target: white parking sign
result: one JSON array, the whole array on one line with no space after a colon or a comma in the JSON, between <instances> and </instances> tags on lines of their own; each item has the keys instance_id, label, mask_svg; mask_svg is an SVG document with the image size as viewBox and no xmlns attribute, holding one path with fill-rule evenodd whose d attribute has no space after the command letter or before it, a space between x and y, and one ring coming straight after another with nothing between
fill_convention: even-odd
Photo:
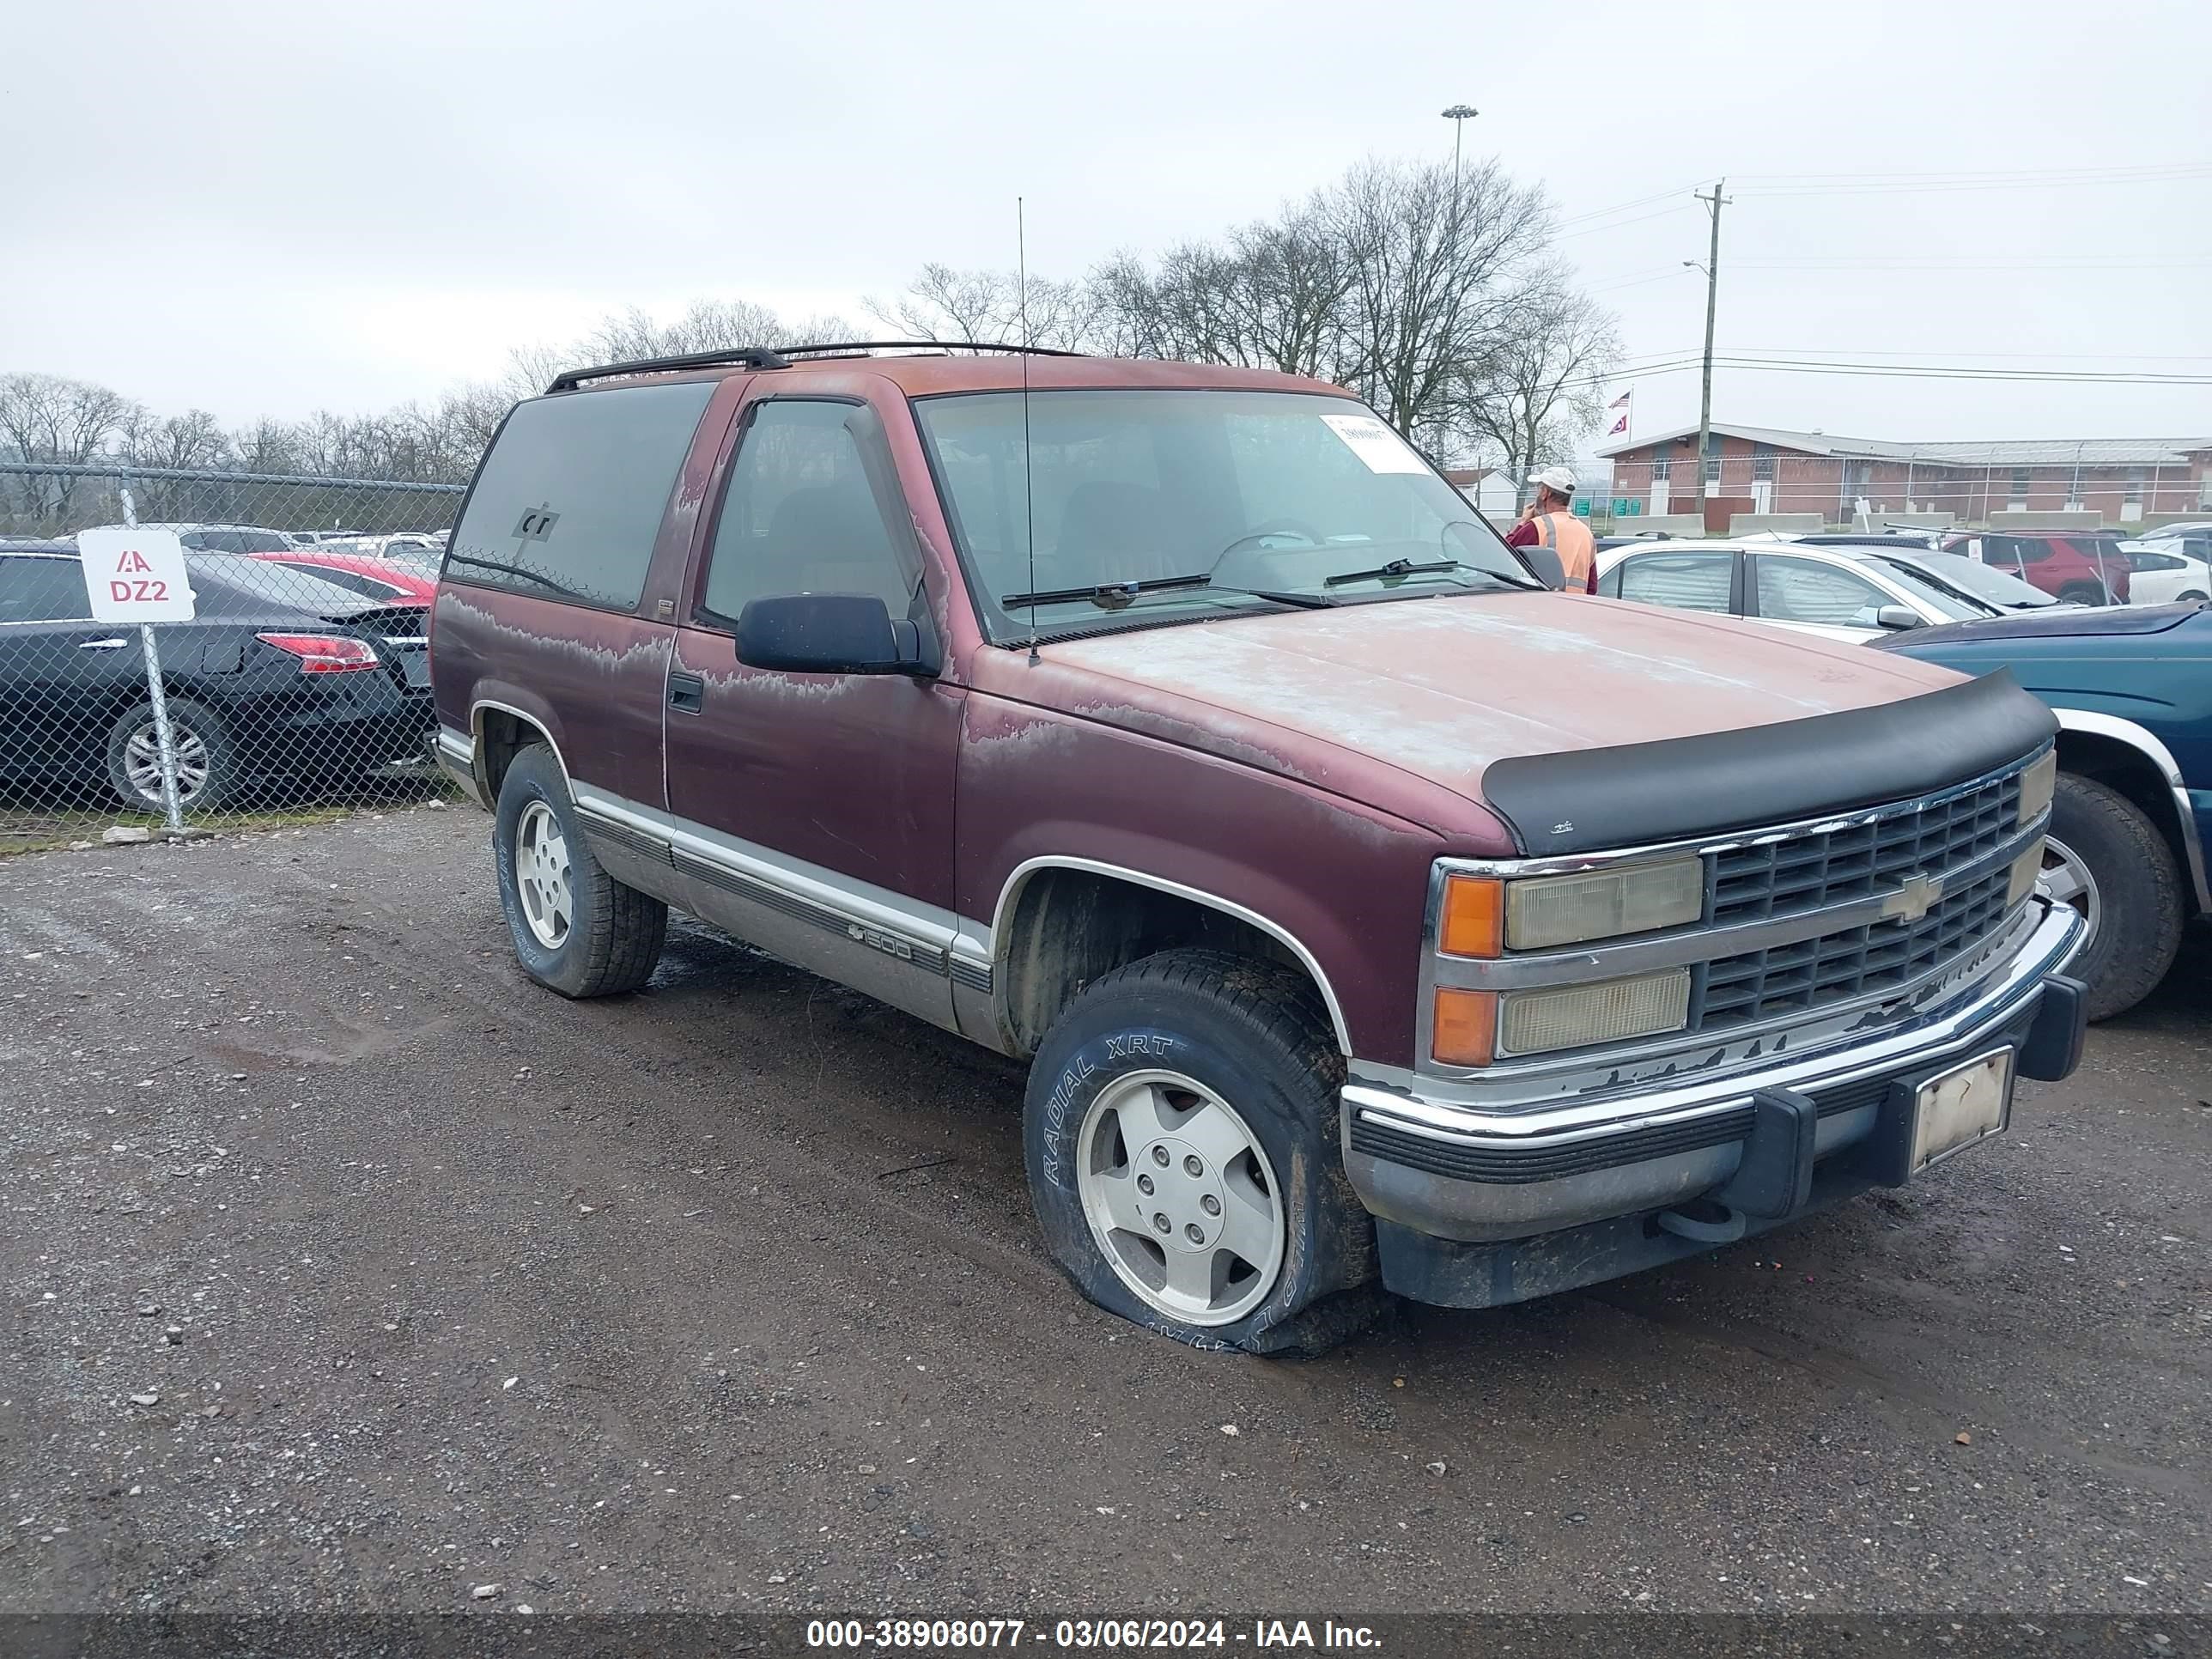
<instances>
[{"instance_id":1,"label":"white parking sign","mask_svg":"<svg viewBox=\"0 0 2212 1659\"><path fill-rule=\"evenodd\" d=\"M176 532L159 529L109 526L81 532L76 538L92 618L101 622L137 624L192 620L196 599L191 587L184 550Z\"/></svg>"}]
</instances>

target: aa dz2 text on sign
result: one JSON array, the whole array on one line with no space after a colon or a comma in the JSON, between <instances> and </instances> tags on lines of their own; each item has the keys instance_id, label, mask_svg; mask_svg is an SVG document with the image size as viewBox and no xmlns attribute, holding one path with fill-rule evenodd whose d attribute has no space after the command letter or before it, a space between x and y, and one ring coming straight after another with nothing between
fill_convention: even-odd
<instances>
[{"instance_id":1,"label":"aa dz2 text on sign","mask_svg":"<svg viewBox=\"0 0 2212 1659\"><path fill-rule=\"evenodd\" d=\"M118 526L80 532L77 542L91 615L97 621L134 624L192 620L196 605L181 543L174 531Z\"/></svg>"}]
</instances>

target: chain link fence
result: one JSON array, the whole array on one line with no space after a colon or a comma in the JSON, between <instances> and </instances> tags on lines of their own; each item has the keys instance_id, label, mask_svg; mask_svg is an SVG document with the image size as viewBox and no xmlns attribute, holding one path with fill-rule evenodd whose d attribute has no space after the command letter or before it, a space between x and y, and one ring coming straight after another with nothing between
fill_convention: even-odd
<instances>
[{"instance_id":1,"label":"chain link fence","mask_svg":"<svg viewBox=\"0 0 2212 1659\"><path fill-rule=\"evenodd\" d=\"M434 722L428 686L428 611L461 486L320 477L0 461L0 854L83 839L280 823L441 790L427 749ZM80 555L81 532L118 525L176 536L192 593L191 618L138 624L100 619L91 588L138 581L126 554Z\"/></svg>"}]
</instances>

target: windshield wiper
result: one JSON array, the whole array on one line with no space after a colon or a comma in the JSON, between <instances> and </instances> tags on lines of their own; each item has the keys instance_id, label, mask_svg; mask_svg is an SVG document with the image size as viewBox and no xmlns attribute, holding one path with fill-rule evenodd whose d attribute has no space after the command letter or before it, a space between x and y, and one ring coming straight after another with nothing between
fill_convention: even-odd
<instances>
[{"instance_id":1,"label":"windshield wiper","mask_svg":"<svg viewBox=\"0 0 2212 1659\"><path fill-rule=\"evenodd\" d=\"M1208 574L1137 580L1005 596L999 601L1003 610L1035 605L1087 600L1106 609L1119 609L1143 592L1205 587L1221 592L1247 595L1301 608L1328 608L1337 601L1322 595L1227 586L1216 587Z\"/></svg>"},{"instance_id":2,"label":"windshield wiper","mask_svg":"<svg viewBox=\"0 0 2212 1659\"><path fill-rule=\"evenodd\" d=\"M1413 574L1436 573L1462 568L1461 562L1449 558L1432 561L1417 562L1400 557L1376 568L1336 574L1324 579L1324 586L1330 586L1367 580L1398 578Z\"/></svg>"},{"instance_id":3,"label":"windshield wiper","mask_svg":"<svg viewBox=\"0 0 2212 1659\"><path fill-rule=\"evenodd\" d=\"M1407 576L1463 569L1510 586L1541 590L1543 584L1450 558L1419 562L1401 558L1376 568L1335 574L1324 579L1323 586L1332 586L1369 580L1403 578Z\"/></svg>"},{"instance_id":4,"label":"windshield wiper","mask_svg":"<svg viewBox=\"0 0 2212 1659\"><path fill-rule=\"evenodd\" d=\"M1106 608L1118 608L1142 592L1211 586L1211 575L1202 573L1187 575L1138 580L1006 595L999 601L1002 608L1088 599Z\"/></svg>"},{"instance_id":5,"label":"windshield wiper","mask_svg":"<svg viewBox=\"0 0 2212 1659\"><path fill-rule=\"evenodd\" d=\"M588 603L595 602L593 596L566 584L517 564L480 558L455 552L448 556L450 562L503 573L532 580L550 590Z\"/></svg>"}]
</instances>

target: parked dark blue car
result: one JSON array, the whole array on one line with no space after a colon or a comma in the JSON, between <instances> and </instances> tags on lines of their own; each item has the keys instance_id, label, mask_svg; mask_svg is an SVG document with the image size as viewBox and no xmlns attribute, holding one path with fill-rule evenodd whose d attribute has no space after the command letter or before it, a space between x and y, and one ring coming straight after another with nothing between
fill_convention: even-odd
<instances>
[{"instance_id":1,"label":"parked dark blue car","mask_svg":"<svg viewBox=\"0 0 2212 1659\"><path fill-rule=\"evenodd\" d=\"M2094 931L2068 973L2087 984L2091 1018L2106 1018L2131 1007L2154 988L2171 965L2187 921L2212 914L2203 848L2212 839L2212 606L2193 605L2069 610L1910 630L1877 645L1978 676L2005 668L2054 708L2061 724L2059 779L2045 862L2045 886L2086 912Z\"/></svg>"}]
</instances>

